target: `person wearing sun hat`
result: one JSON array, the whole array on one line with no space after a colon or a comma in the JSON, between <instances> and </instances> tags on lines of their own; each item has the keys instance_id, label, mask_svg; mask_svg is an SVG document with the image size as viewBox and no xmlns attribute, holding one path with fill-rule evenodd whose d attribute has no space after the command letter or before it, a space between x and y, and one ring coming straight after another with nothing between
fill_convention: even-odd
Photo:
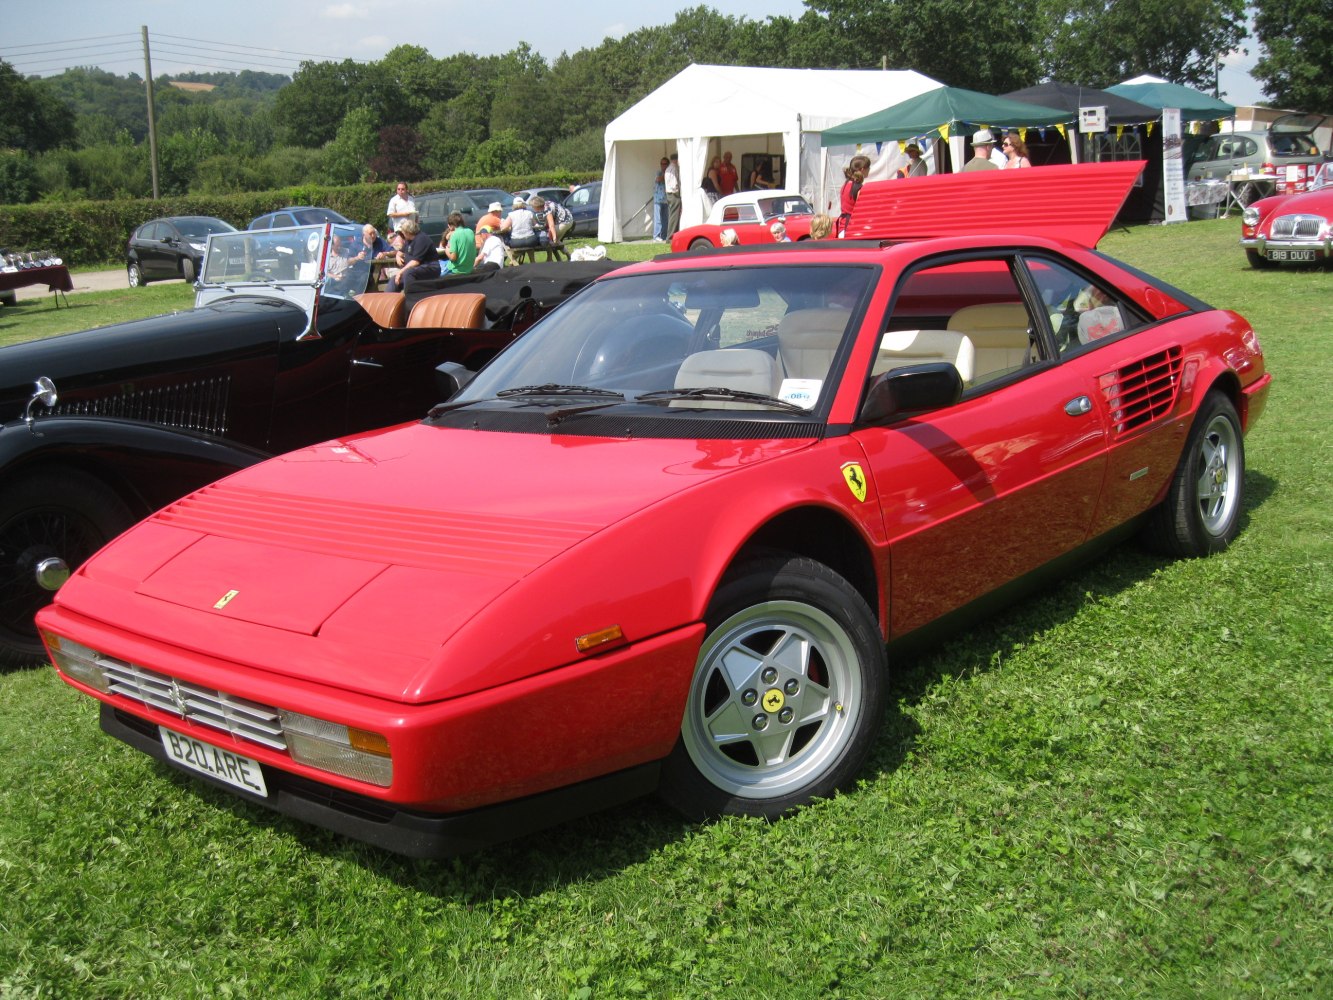
<instances>
[{"instance_id":1,"label":"person wearing sun hat","mask_svg":"<svg viewBox=\"0 0 1333 1000\"><path fill-rule=\"evenodd\" d=\"M974 156L962 168L963 172L998 169L997 165L989 159L991 152L995 145L995 140L989 129L983 128L973 134L972 141Z\"/></svg>"},{"instance_id":2,"label":"person wearing sun hat","mask_svg":"<svg viewBox=\"0 0 1333 1000\"><path fill-rule=\"evenodd\" d=\"M489 204L487 212L478 219L477 224L478 231L481 227L487 227L493 232L499 229L502 220L503 206L499 201L494 201Z\"/></svg>"}]
</instances>

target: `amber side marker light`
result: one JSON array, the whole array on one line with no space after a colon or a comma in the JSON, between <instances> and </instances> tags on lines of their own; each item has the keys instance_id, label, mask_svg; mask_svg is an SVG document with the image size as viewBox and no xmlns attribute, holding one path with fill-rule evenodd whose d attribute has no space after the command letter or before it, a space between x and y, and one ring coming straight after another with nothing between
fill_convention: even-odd
<instances>
[{"instance_id":1,"label":"amber side marker light","mask_svg":"<svg viewBox=\"0 0 1333 1000\"><path fill-rule=\"evenodd\" d=\"M584 654L596 652L628 644L620 625L616 625L598 631L585 634L576 638L575 643L577 651Z\"/></svg>"}]
</instances>

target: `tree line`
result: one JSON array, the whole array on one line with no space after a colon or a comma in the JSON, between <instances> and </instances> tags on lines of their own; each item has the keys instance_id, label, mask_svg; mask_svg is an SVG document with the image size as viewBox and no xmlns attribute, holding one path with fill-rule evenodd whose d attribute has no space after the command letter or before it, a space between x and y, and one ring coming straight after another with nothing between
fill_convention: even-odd
<instances>
[{"instance_id":1,"label":"tree line","mask_svg":"<svg viewBox=\"0 0 1333 1000\"><path fill-rule=\"evenodd\" d=\"M330 184L601 169L605 124L691 63L809 68L911 68L948 84L998 94L1053 79L1102 88L1143 72L1212 91L1220 54L1233 50L1246 37L1246 0L994 0L981 24L974 0L806 0L803 16L752 19L724 15L704 5L681 11L673 21L547 61L524 42L503 55L433 55L420 46L402 44L377 61L303 62L293 77L254 72L185 75L174 82L201 85L182 90L165 77L154 82L162 194L230 194L310 183ZM151 189L143 79L79 67L49 78L24 78L0 59L0 203L146 196ZM1262 53L1256 72L1273 104L1314 110L1333 107L1333 84L1327 71L1333 51L1333 0L1262 0L1249 6Z\"/></svg>"}]
</instances>

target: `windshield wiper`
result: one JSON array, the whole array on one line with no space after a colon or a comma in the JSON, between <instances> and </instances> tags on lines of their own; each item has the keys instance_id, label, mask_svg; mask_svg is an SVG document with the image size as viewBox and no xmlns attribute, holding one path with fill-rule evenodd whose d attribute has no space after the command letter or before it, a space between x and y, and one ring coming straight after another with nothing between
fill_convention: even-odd
<instances>
[{"instance_id":1,"label":"windshield wiper","mask_svg":"<svg viewBox=\"0 0 1333 1000\"><path fill-rule=\"evenodd\" d=\"M624 394L617 391L585 386L548 383L541 385L514 387L501 390L496 393L497 398L524 396L579 395L625 399Z\"/></svg>"},{"instance_id":2,"label":"windshield wiper","mask_svg":"<svg viewBox=\"0 0 1333 1000\"><path fill-rule=\"evenodd\" d=\"M694 399L724 401L741 401L758 403L793 412L809 414L810 410L805 407L770 395L723 387L689 387L658 390L642 394L635 398L635 402L666 403L676 399Z\"/></svg>"},{"instance_id":3,"label":"windshield wiper","mask_svg":"<svg viewBox=\"0 0 1333 1000\"><path fill-rule=\"evenodd\" d=\"M626 399L624 394L617 391L592 387L549 383L538 386L512 387L498 391L494 396L438 404L430 410L428 416L433 417L480 402L521 397L588 396L619 401ZM586 411L616 405L615 401L567 407L554 410L546 417L551 425L559 423L564 417ZM526 402L519 405L536 405Z\"/></svg>"}]
</instances>

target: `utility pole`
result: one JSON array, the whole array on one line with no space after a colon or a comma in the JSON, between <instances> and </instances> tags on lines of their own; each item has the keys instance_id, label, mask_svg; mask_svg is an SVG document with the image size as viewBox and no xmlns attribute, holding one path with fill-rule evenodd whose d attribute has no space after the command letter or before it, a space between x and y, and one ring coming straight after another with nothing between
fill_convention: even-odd
<instances>
[{"instance_id":1,"label":"utility pole","mask_svg":"<svg viewBox=\"0 0 1333 1000\"><path fill-rule=\"evenodd\" d=\"M145 66L145 85L147 104L147 115L152 187L152 196L155 201L159 198L159 185L156 126L155 122L154 101L148 30L146 26L141 27Z\"/></svg>"}]
</instances>

